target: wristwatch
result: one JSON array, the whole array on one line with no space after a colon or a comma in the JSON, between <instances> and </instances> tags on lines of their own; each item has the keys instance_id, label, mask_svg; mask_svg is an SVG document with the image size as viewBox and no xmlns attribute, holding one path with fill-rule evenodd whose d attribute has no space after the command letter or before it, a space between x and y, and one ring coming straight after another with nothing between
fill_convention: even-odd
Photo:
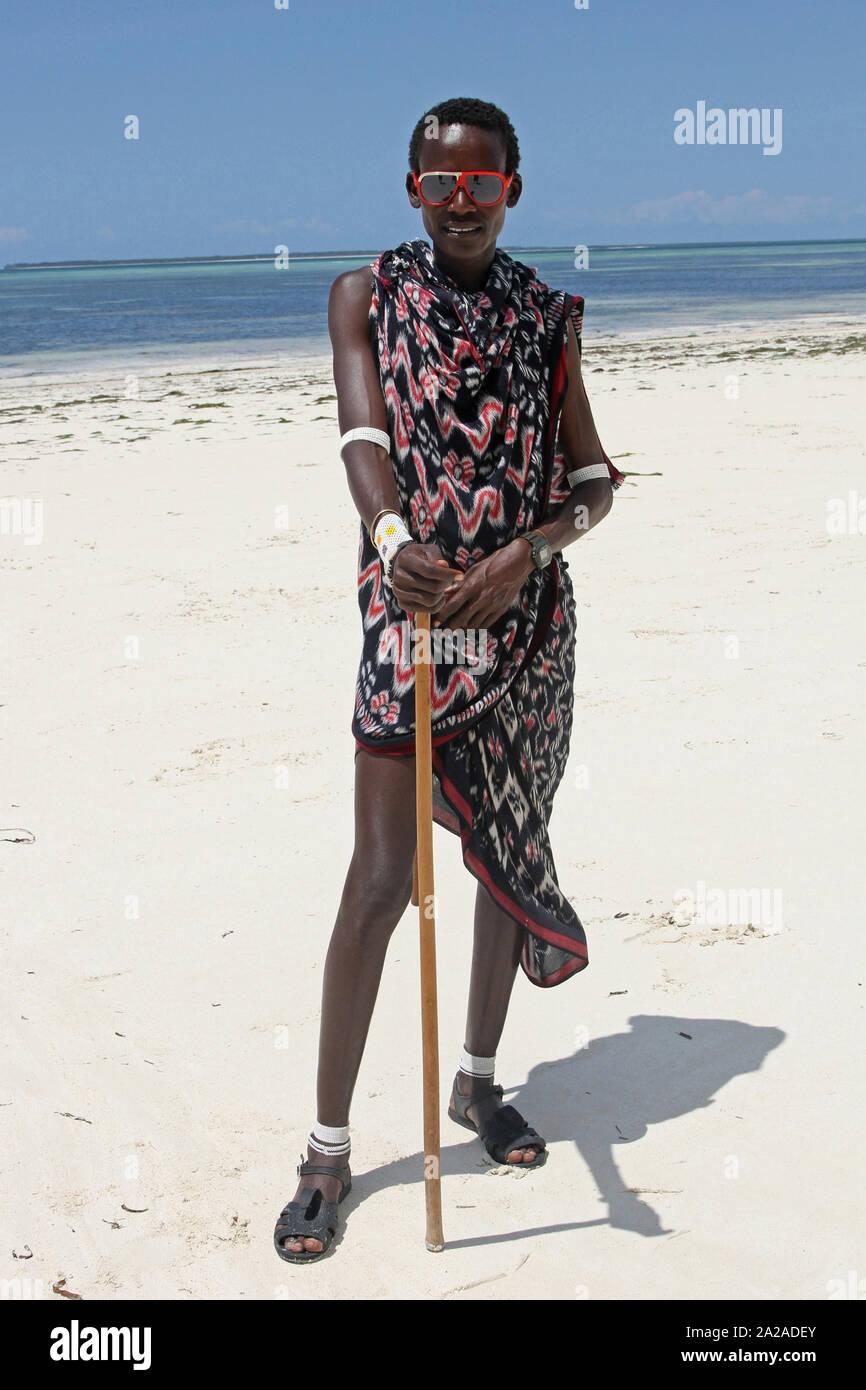
<instances>
[{"instance_id":1,"label":"wristwatch","mask_svg":"<svg viewBox=\"0 0 866 1390\"><path fill-rule=\"evenodd\" d=\"M531 530L522 534L521 538L530 542L532 550L532 557L535 567L540 570L549 565L553 554L551 546L544 533L539 530Z\"/></svg>"}]
</instances>

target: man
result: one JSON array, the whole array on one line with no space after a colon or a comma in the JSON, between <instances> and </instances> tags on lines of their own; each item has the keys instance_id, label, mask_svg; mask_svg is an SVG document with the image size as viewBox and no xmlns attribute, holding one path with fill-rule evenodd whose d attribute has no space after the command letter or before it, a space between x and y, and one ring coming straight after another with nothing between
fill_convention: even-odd
<instances>
[{"instance_id":1,"label":"man","mask_svg":"<svg viewBox=\"0 0 866 1390\"><path fill-rule=\"evenodd\" d=\"M540 1167L547 1145L493 1085L495 1057L518 964L533 983L548 988L586 966L583 925L558 886L546 826L569 751L574 679L574 601L562 550L602 520L622 479L600 446L581 379L575 322L581 301L541 284L528 269L496 249L506 212L520 197L519 151L512 125L500 108L472 99L457 99L433 106L412 133L407 191L431 241L414 240L335 280L328 305L339 419L349 488L361 518L358 583L364 640L355 704L355 844L326 960L320 1034L316 1119L295 1199L282 1210L274 1241L281 1257L300 1264L325 1253L338 1226L337 1204L350 1190L348 1114L391 934L410 902L415 839L414 682L409 615L428 610L433 624L467 636L444 658L435 656L431 694L435 819L461 836L463 859L478 881L466 1036L448 1110L455 1121L476 1130L496 1161Z\"/></svg>"}]
</instances>

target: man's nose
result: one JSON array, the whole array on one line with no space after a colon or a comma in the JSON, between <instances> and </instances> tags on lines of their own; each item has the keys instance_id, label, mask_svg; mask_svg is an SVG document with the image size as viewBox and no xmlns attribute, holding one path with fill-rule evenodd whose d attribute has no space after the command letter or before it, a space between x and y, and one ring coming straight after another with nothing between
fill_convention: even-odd
<instances>
[{"instance_id":1,"label":"man's nose","mask_svg":"<svg viewBox=\"0 0 866 1390\"><path fill-rule=\"evenodd\" d=\"M475 205L469 197L465 189L460 185L451 201L451 209L459 213L464 213L475 210Z\"/></svg>"}]
</instances>

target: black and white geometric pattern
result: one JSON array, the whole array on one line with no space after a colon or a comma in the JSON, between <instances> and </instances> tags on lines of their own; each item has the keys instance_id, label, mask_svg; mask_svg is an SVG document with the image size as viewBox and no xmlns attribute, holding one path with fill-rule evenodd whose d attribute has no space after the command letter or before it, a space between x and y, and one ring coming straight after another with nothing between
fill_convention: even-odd
<instances>
[{"instance_id":1,"label":"black and white geometric pattern","mask_svg":"<svg viewBox=\"0 0 866 1390\"><path fill-rule=\"evenodd\" d=\"M449 563L464 570L535 525L568 496L567 464L557 437L567 383L566 340L569 316L579 333L583 300L540 283L531 269L497 249L484 289L467 294L436 264L430 244L417 238L379 256L373 264L374 287L370 310L371 340L387 408L392 460L404 522L416 541L435 541ZM487 630L483 660L432 657L431 696L435 819L461 836L464 862L506 912L527 927L521 966L533 984L552 986L587 965L586 940L579 918L559 888L546 827L567 760L573 713L575 607L567 565L560 551L545 570L532 572L514 604ZM358 556L358 594L363 636L352 727L357 746L388 756L414 755L414 673L411 621L384 583L379 555L361 523ZM612 483L617 487L622 477L608 460Z\"/></svg>"}]
</instances>

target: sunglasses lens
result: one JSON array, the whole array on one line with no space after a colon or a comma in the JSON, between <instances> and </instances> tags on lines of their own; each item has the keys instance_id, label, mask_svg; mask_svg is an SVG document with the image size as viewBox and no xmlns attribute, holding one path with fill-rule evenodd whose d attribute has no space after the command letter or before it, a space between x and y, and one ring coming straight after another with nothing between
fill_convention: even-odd
<instances>
[{"instance_id":1,"label":"sunglasses lens","mask_svg":"<svg viewBox=\"0 0 866 1390\"><path fill-rule=\"evenodd\" d=\"M421 175L419 181L420 192L423 199L428 203L439 204L446 202L454 192L457 180L457 175L434 173Z\"/></svg>"},{"instance_id":2,"label":"sunglasses lens","mask_svg":"<svg viewBox=\"0 0 866 1390\"><path fill-rule=\"evenodd\" d=\"M495 174L470 174L466 178L467 187L473 201L482 206L494 204L501 199L503 188L503 180Z\"/></svg>"},{"instance_id":3,"label":"sunglasses lens","mask_svg":"<svg viewBox=\"0 0 866 1390\"><path fill-rule=\"evenodd\" d=\"M466 174L466 185L471 199L479 206L490 206L500 201L504 192L505 178L496 174L471 172ZM457 175L448 173L429 173L420 175L419 180L420 193L423 199L430 204L439 205L446 203L454 193L457 182Z\"/></svg>"}]
</instances>

